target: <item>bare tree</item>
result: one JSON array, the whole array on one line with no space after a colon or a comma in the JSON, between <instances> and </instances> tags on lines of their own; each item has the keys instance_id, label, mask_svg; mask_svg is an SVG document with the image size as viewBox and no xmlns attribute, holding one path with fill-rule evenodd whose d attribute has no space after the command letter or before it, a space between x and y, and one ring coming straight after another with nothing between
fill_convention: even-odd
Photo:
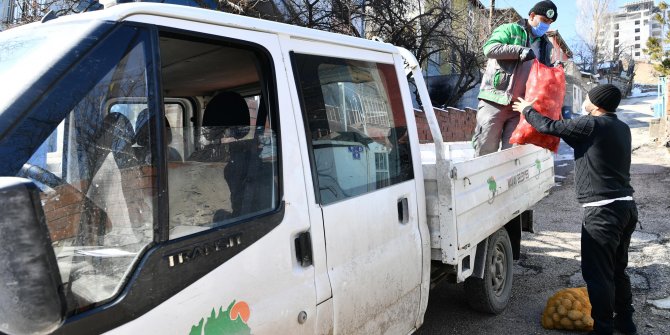
<instances>
[{"instance_id":1,"label":"bare tree","mask_svg":"<svg viewBox=\"0 0 670 335\"><path fill-rule=\"evenodd\" d=\"M438 105L455 106L466 92L480 85L481 77L481 71L485 68L487 60L483 53L483 46L490 37L494 29L503 24L516 22L521 19L517 12L511 8L503 9L495 9L493 16L490 16L490 9L479 8L473 11L465 7L456 8L451 7L451 20L443 38L444 53L447 57L441 60L443 66L448 66L456 76L455 80L449 85L441 85L433 88L431 95Z\"/></svg>"},{"instance_id":2,"label":"bare tree","mask_svg":"<svg viewBox=\"0 0 670 335\"><path fill-rule=\"evenodd\" d=\"M82 1L72 0L9 0L8 10L7 15L0 24L5 28L9 28L33 22L40 21L45 15L51 11L58 16L74 13L83 12L94 9L99 9L103 7L96 1L86 0Z\"/></svg>"},{"instance_id":3,"label":"bare tree","mask_svg":"<svg viewBox=\"0 0 670 335\"><path fill-rule=\"evenodd\" d=\"M608 48L607 47L608 34L611 33L610 16L614 2L611 0L577 0L577 7L579 11L577 19L577 26L583 28L577 30L581 40L578 45L576 54L578 58L581 57L578 61L583 64L589 64L588 68L593 72L597 71L599 63L606 59L605 54Z\"/></svg>"},{"instance_id":4,"label":"bare tree","mask_svg":"<svg viewBox=\"0 0 670 335\"><path fill-rule=\"evenodd\" d=\"M650 55L650 59L654 64L654 69L659 72L660 75L665 76L670 76L670 51L666 51L663 44L670 43L670 18L667 17L667 10L669 6L665 1L661 1L658 6L659 11L653 16L653 20L661 25L663 28L664 35L659 38L651 37L646 41L646 47L643 51Z\"/></svg>"},{"instance_id":5,"label":"bare tree","mask_svg":"<svg viewBox=\"0 0 670 335\"><path fill-rule=\"evenodd\" d=\"M267 14L258 16L299 26L341 33L369 39L374 38L405 48L414 54L420 64L425 65L432 56L446 52L458 54L453 65L461 75L459 79L459 92L454 102L477 81L479 66L476 55L479 51L469 38L460 32L454 34L454 26L466 27L470 25L466 16L454 18L450 0L418 1L376 0L365 1L355 0L278 0L273 2L280 14L269 18ZM237 1L239 14L256 16L251 13L258 13L258 2L253 3ZM232 11L230 7L221 10Z\"/></svg>"}]
</instances>

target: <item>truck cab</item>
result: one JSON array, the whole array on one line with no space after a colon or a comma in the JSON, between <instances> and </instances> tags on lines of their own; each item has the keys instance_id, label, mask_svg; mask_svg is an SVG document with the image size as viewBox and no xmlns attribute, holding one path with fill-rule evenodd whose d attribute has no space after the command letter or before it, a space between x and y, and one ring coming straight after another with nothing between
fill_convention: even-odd
<instances>
[{"instance_id":1,"label":"truck cab","mask_svg":"<svg viewBox=\"0 0 670 335\"><path fill-rule=\"evenodd\" d=\"M546 193L548 178L554 176L548 151L526 147L487 159L490 165L503 159L508 169L499 177L517 178L504 189L477 184L480 178L489 178L488 171L477 170L475 191L455 187L466 174L447 176L446 149L419 145L407 75L413 57L393 45L207 10L163 4L135 3L114 6L101 11L62 17L13 29L0 34L0 81L3 93L0 105L0 194L0 231L3 284L0 290L0 331L10 334L31 333L80 334L117 333L240 334L410 334L423 323L432 274L454 273L460 282L473 275L485 278L487 240L509 222L516 224L521 213ZM511 188L535 176L534 195L481 229L475 227L470 206L457 214L448 191L492 204L489 192L506 202L524 192ZM415 65L414 76L425 95L425 86ZM448 238L458 241L457 223L462 225L460 243L450 244ZM522 174L538 161L545 167Z\"/></svg>"}]
</instances>

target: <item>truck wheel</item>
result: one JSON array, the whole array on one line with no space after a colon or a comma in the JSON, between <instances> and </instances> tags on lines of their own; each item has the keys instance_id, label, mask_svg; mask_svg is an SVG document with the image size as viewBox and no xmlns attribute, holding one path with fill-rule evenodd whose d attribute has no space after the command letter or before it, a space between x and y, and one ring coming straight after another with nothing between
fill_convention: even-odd
<instances>
[{"instance_id":1,"label":"truck wheel","mask_svg":"<svg viewBox=\"0 0 670 335\"><path fill-rule=\"evenodd\" d=\"M470 277L465 280L465 289L468 297L468 301L472 308L485 313L499 314L505 309L509 301L511 294L511 289L513 282L513 260L511 243L507 231L502 228L489 237L484 274L483 278Z\"/></svg>"}]
</instances>

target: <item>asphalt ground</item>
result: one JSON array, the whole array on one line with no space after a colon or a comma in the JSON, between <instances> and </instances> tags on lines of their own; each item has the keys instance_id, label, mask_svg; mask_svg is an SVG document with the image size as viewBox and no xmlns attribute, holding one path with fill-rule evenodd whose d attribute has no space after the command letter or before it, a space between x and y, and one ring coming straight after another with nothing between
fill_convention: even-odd
<instances>
[{"instance_id":1,"label":"asphalt ground","mask_svg":"<svg viewBox=\"0 0 670 335\"><path fill-rule=\"evenodd\" d=\"M431 291L423 326L415 334L574 334L578 332L551 330L546 330L541 326L540 317L549 297L563 288L584 286L580 268L580 239L582 210L576 201L573 178L574 165L571 148L563 143L555 159L556 183L550 194L534 207L534 223L535 233L523 233L521 259L515 262L513 291L511 300L506 310L498 315L483 314L472 310L467 303L467 297L462 284L441 283ZM640 224L634 234L630 247L628 272L632 281L635 312L634 318L638 326L639 334L659 335L670 334L670 151L648 137L648 124L652 113L650 107L656 97L623 100L618 111L619 117L630 125L633 136L633 150L631 176L640 215Z\"/></svg>"}]
</instances>

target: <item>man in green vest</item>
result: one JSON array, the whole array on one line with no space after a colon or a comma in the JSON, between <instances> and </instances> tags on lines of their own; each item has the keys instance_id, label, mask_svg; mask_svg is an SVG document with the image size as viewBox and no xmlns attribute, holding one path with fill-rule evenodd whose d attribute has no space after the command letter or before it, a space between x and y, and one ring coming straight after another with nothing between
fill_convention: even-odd
<instances>
[{"instance_id":1,"label":"man in green vest","mask_svg":"<svg viewBox=\"0 0 670 335\"><path fill-rule=\"evenodd\" d=\"M477 118L477 124L473 138L473 144L477 157L498 151L502 141L502 149L506 149L511 147L509 140L519 121L519 113L512 110L512 102L518 98L525 96L526 84L533 59L538 59L541 63L550 66L552 62L551 57L552 45L545 34L548 30L551 23L555 22L557 18L557 8L552 1L540 1L530 10L528 19L513 23L504 24L495 29L483 48L484 53L488 59L487 65L480 88Z\"/></svg>"}]
</instances>

